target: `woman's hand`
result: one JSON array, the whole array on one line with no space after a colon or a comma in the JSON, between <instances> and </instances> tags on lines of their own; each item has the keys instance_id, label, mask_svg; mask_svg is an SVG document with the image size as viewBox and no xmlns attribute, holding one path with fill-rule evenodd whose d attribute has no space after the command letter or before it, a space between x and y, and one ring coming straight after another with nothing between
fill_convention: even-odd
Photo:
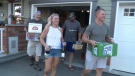
<instances>
[{"instance_id":1,"label":"woman's hand","mask_svg":"<svg viewBox=\"0 0 135 76\"><path fill-rule=\"evenodd\" d=\"M62 42L62 45L65 46L66 46L66 42Z\"/></svg>"},{"instance_id":2,"label":"woman's hand","mask_svg":"<svg viewBox=\"0 0 135 76\"><path fill-rule=\"evenodd\" d=\"M97 42L93 40L90 40L90 43L93 44L91 45L95 47L97 44Z\"/></svg>"},{"instance_id":3,"label":"woman's hand","mask_svg":"<svg viewBox=\"0 0 135 76\"><path fill-rule=\"evenodd\" d=\"M50 51L50 47L48 46L46 46L45 49L45 51Z\"/></svg>"}]
</instances>

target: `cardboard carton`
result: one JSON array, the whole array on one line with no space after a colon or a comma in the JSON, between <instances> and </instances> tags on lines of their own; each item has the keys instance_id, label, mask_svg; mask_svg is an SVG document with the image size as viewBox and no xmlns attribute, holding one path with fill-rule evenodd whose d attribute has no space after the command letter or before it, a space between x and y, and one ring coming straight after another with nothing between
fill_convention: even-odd
<instances>
[{"instance_id":1,"label":"cardboard carton","mask_svg":"<svg viewBox=\"0 0 135 76\"><path fill-rule=\"evenodd\" d=\"M98 57L104 57L113 56L117 56L117 50L118 44L114 43L115 44L106 43L102 43L98 42L96 47L92 47L92 54Z\"/></svg>"}]
</instances>

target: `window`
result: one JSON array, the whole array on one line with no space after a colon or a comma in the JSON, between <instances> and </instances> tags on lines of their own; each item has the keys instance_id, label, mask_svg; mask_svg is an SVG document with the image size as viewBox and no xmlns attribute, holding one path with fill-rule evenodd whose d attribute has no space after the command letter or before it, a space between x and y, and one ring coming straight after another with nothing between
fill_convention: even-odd
<instances>
[{"instance_id":1,"label":"window","mask_svg":"<svg viewBox=\"0 0 135 76\"><path fill-rule=\"evenodd\" d=\"M16 23L22 23L20 22L23 18L22 13L22 4L21 6L22 1L21 3L22 0L18 0L18 2L13 3L13 15L15 18Z\"/></svg>"},{"instance_id":2,"label":"window","mask_svg":"<svg viewBox=\"0 0 135 76\"><path fill-rule=\"evenodd\" d=\"M124 11L124 16L132 16L130 17L134 16L135 18L135 8L125 8Z\"/></svg>"},{"instance_id":3,"label":"window","mask_svg":"<svg viewBox=\"0 0 135 76\"><path fill-rule=\"evenodd\" d=\"M21 3L13 3L13 14L16 15L21 16Z\"/></svg>"}]
</instances>

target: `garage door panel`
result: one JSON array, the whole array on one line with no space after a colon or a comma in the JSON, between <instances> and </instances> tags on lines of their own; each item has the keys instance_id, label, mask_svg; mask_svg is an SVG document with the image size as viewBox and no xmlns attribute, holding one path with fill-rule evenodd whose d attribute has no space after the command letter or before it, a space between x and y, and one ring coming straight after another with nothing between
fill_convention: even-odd
<instances>
[{"instance_id":1,"label":"garage door panel","mask_svg":"<svg viewBox=\"0 0 135 76\"><path fill-rule=\"evenodd\" d=\"M135 21L134 19L135 17L122 17L121 20L122 20L122 24L133 24Z\"/></svg>"},{"instance_id":2,"label":"garage door panel","mask_svg":"<svg viewBox=\"0 0 135 76\"><path fill-rule=\"evenodd\" d=\"M129 43L125 42L122 42L118 43L118 55L124 53L126 53L130 58L130 56L134 56L135 52L135 43Z\"/></svg>"},{"instance_id":3,"label":"garage door panel","mask_svg":"<svg viewBox=\"0 0 135 76\"><path fill-rule=\"evenodd\" d=\"M115 26L114 36L114 40L118 42L115 43L118 43L118 55L114 58L112 58L112 63L111 61L112 67L110 68L114 69L127 72L134 73L135 73L135 14L134 16L130 15L132 13L129 11L130 12L124 10L128 8L126 7L128 7L130 11L131 9L131 7L126 6L121 6L121 4L118 10L118 14L117 17L116 17L118 21L115 22L117 22ZM135 6L133 6L132 9L135 8Z\"/></svg>"},{"instance_id":4,"label":"garage door panel","mask_svg":"<svg viewBox=\"0 0 135 76\"><path fill-rule=\"evenodd\" d=\"M132 35L128 35L120 34L119 37L118 37L120 42L128 42L126 43L130 42L134 43L135 41L135 37Z\"/></svg>"},{"instance_id":5,"label":"garage door panel","mask_svg":"<svg viewBox=\"0 0 135 76\"><path fill-rule=\"evenodd\" d=\"M134 74L135 72L135 68L134 70L135 66L134 68L135 63L135 59L134 58L132 59L131 70Z\"/></svg>"},{"instance_id":6,"label":"garage door panel","mask_svg":"<svg viewBox=\"0 0 135 76\"><path fill-rule=\"evenodd\" d=\"M129 72L131 71L130 67L131 69L132 59L125 57L120 57L118 58L117 59L114 64L115 66L114 67L118 69L116 70L121 70L121 69L126 71ZM125 54L125 56L126 56L126 55Z\"/></svg>"},{"instance_id":7,"label":"garage door panel","mask_svg":"<svg viewBox=\"0 0 135 76\"><path fill-rule=\"evenodd\" d=\"M126 35L133 35L134 32L135 34L135 26L133 24L131 25L132 24L128 25L130 24L126 25L128 24L125 24L121 25L121 26L119 30L121 31L118 33Z\"/></svg>"}]
</instances>

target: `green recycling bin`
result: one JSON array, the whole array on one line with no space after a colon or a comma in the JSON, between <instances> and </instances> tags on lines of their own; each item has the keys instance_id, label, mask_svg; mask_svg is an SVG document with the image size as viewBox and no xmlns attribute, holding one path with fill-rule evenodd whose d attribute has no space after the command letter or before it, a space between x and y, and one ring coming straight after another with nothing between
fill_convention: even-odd
<instances>
[{"instance_id":1,"label":"green recycling bin","mask_svg":"<svg viewBox=\"0 0 135 76\"><path fill-rule=\"evenodd\" d=\"M118 44L114 43L115 44L105 43L98 42L96 47L92 47L92 54L98 57L104 57L113 56L117 56L117 52Z\"/></svg>"}]
</instances>

